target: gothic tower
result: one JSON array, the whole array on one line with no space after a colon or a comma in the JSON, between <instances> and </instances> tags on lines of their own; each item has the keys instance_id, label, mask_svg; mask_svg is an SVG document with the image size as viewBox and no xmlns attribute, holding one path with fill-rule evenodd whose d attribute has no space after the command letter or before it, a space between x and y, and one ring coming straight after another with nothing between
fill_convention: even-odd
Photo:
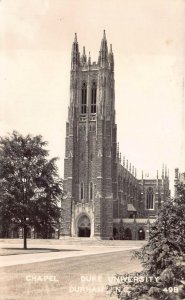
<instances>
[{"instance_id":1,"label":"gothic tower","mask_svg":"<svg viewBox=\"0 0 185 300\"><path fill-rule=\"evenodd\" d=\"M62 213L61 234L64 236L86 236L104 238L108 238L112 237L113 231L113 202L117 196L116 135L115 112L114 73L114 58L111 45L109 52L106 37L104 30L99 53L98 62L91 62L90 53L87 59L84 46L82 55L80 55L78 42L76 33L72 48L70 82L70 102L68 110L68 120L66 124L66 141L64 165L64 186L65 198L62 202Z\"/></svg>"}]
</instances>

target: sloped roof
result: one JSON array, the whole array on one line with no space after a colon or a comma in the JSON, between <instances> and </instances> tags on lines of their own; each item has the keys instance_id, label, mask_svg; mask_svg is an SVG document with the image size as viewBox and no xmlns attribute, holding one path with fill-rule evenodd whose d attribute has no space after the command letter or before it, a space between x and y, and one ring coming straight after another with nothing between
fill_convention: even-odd
<instances>
[{"instance_id":1,"label":"sloped roof","mask_svg":"<svg viewBox=\"0 0 185 300\"><path fill-rule=\"evenodd\" d=\"M127 211L132 212L136 212L137 211L133 205L134 204L129 203L131 204L127 204Z\"/></svg>"}]
</instances>

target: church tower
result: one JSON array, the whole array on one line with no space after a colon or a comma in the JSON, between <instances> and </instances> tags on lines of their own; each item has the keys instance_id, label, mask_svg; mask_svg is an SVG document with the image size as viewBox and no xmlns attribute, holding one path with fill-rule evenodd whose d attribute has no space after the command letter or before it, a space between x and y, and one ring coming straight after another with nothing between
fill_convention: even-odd
<instances>
[{"instance_id":1,"label":"church tower","mask_svg":"<svg viewBox=\"0 0 185 300\"><path fill-rule=\"evenodd\" d=\"M85 47L83 47L82 55L80 55L78 42L76 33L72 47L70 81L70 101L68 111L68 119L66 125L66 140L64 166L64 187L65 197L62 203L62 213L61 236L72 236L108 238L112 237L113 233L113 202L117 196L117 170L116 155L117 149L115 115L114 69L114 58L111 45L108 51L106 35L104 30L97 62L91 62L90 54L86 57Z\"/></svg>"}]
</instances>

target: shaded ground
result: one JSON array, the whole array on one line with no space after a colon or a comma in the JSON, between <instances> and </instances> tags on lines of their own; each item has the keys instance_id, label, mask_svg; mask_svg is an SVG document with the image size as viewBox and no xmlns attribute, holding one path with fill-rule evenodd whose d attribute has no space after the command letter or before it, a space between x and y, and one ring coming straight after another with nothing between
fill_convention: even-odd
<instances>
[{"instance_id":1,"label":"shaded ground","mask_svg":"<svg viewBox=\"0 0 185 300\"><path fill-rule=\"evenodd\" d=\"M0 251L0 256L14 255L27 254L41 253L54 252L72 251L79 251L81 250L71 249L61 249L45 248L31 248L31 247L26 250L18 248L13 248L13 247L11 248L1 248Z\"/></svg>"},{"instance_id":2,"label":"shaded ground","mask_svg":"<svg viewBox=\"0 0 185 300\"><path fill-rule=\"evenodd\" d=\"M106 284L110 284L112 282L112 278L116 273L131 272L142 270L139 262L135 260L131 261L131 251L119 251L119 252L75 257L68 258L23 265L0 268L0 287L1 293L0 300L51 300L90 300L99 299L97 300L113 299L106 295Z\"/></svg>"}]
</instances>

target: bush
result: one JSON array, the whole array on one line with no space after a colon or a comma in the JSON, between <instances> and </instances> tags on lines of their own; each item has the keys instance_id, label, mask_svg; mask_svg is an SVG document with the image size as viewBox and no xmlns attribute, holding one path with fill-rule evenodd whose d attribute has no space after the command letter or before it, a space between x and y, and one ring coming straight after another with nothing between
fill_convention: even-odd
<instances>
[{"instance_id":1,"label":"bush","mask_svg":"<svg viewBox=\"0 0 185 300\"><path fill-rule=\"evenodd\" d=\"M116 275L119 283L107 287L111 295L115 293L120 300L139 299L160 299L167 300L185 299L185 187L181 185L178 188L178 195L175 200L170 199L165 203L160 211L154 224L151 224L148 243L139 250L134 252L133 257L140 260L143 267L142 272L136 272L131 274L125 273L121 275ZM129 280L118 280L123 278L129 278Z\"/></svg>"}]
</instances>

